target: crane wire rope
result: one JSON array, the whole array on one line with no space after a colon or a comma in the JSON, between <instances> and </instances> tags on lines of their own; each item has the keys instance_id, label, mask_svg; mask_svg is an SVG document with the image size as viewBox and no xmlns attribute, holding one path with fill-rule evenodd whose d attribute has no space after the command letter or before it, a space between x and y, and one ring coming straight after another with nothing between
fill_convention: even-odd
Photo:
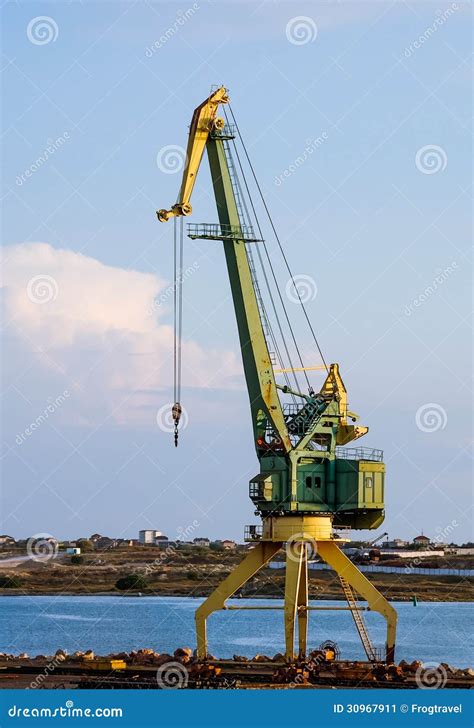
<instances>
[{"instance_id":1,"label":"crane wire rope","mask_svg":"<svg viewBox=\"0 0 474 728\"><path fill-rule=\"evenodd\" d=\"M265 241L263 239L263 234L250 191L246 177L235 142L234 146L240 169L248 195L259 233L265 252L268 263L280 302L297 354L309 391L312 392L312 388L307 374L305 369L304 364L284 301ZM270 297L272 301L276 318L290 363L291 368L294 369L288 351L285 338L282 331L281 326L274 302L270 286L267 284ZM240 131L236 123L235 124L238 134L248 161L249 159ZM259 250L258 252L261 265L263 270L266 271ZM294 371L293 373L297 386L297 390L299 390L298 380ZM234 122L236 121L231 108L230 109ZM226 109L224 112L227 121ZM255 180L255 174L251 168Z\"/></svg>"},{"instance_id":2,"label":"crane wire rope","mask_svg":"<svg viewBox=\"0 0 474 728\"><path fill-rule=\"evenodd\" d=\"M231 105L228 104L230 113L241 143L256 186L279 248L285 264L296 292L307 323L314 341L327 372L330 372L312 325L301 297L300 291L295 283L293 274L290 267L272 218L252 164L233 111ZM305 375L309 388L310 386L309 381L305 371ZM281 299L281 293L278 288L279 294ZM273 272L270 260L269 259L270 266Z\"/></svg>"},{"instance_id":3,"label":"crane wire rope","mask_svg":"<svg viewBox=\"0 0 474 728\"><path fill-rule=\"evenodd\" d=\"M284 359L282 356L277 338L273 330L272 324L268 316L265 304L259 292L260 289L251 246L252 244L246 245L246 252L249 259L251 272L254 285L258 292L262 312L261 317L263 317L262 324L267 326L270 339L283 369L285 368ZM298 380L288 348L276 307L269 280L264 267L259 245L257 244L257 253L267 289L288 361L290 367L295 381L296 388L299 392L299 385ZM242 205L244 217L244 223L251 227L252 221L248 208L246 200L241 187L238 175L234 177ZM233 146L251 205L252 203L248 186L235 143ZM291 387L290 381L287 371L283 372L285 382L290 389ZM233 164L231 149L228 147L228 155ZM294 404L296 405L296 399L294 395L291 395ZM255 215L255 217L259 230L258 220Z\"/></svg>"},{"instance_id":4,"label":"crane wire rope","mask_svg":"<svg viewBox=\"0 0 474 728\"><path fill-rule=\"evenodd\" d=\"M173 258L174 270L174 279L173 292L174 310L173 333L174 337L173 350L173 381L174 403L172 409L172 418L174 422L174 438L175 448L178 444L178 432L179 424L182 412L181 399L182 344L183 297L182 285L183 279L183 218L174 217L174 224Z\"/></svg>"},{"instance_id":5,"label":"crane wire rope","mask_svg":"<svg viewBox=\"0 0 474 728\"><path fill-rule=\"evenodd\" d=\"M285 317L297 354L309 391L313 391L307 374L305 369L304 364L289 317L278 282L265 241L264 241L261 227L249 188L245 173L236 145L234 141L234 146L239 166L259 233L265 252L268 263ZM283 333L279 317L276 308L270 286L266 275L265 268L259 248L257 247L258 254L261 266L265 277L270 298L272 302L274 312L286 352L290 363L290 367L294 370L293 364L287 348L286 339ZM245 152L246 152L240 132L236 124L235 124L239 137ZM293 371L297 391L300 389L295 371ZM227 122L227 116L225 108L224 112ZM247 159L249 155L246 153ZM234 120L236 118L232 115Z\"/></svg>"}]
</instances>

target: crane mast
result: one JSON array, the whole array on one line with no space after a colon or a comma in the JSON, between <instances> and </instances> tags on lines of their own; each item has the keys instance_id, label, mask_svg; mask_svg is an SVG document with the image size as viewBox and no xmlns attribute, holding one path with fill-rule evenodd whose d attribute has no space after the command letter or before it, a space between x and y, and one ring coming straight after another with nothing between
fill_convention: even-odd
<instances>
[{"instance_id":1,"label":"crane mast","mask_svg":"<svg viewBox=\"0 0 474 728\"><path fill-rule=\"evenodd\" d=\"M369 607L381 613L387 621L386 660L393 660L396 622L396 611L341 551L332 526L365 529L377 528L384 520L384 466L381 450L343 447L366 434L369 428L353 424L359 417L348 409L347 393L337 364L330 364L321 391L304 393L277 384L263 325L255 281L249 258L248 246L263 244L243 218L238 184L230 146L235 134L217 114L220 105L229 103L227 89L220 87L195 109L190 126L186 159L178 201L169 210L161 209L156 213L160 222L192 214L191 197L203 155L207 151L219 223L189 225L189 238L222 241L236 317L243 364L249 397L255 446L261 470L249 483L249 494L262 520L262 529L249 527L249 540L255 541L255 546L240 564L196 612L198 653L203 659L207 653L206 619L214 610L225 608L225 601L272 558L283 545L287 544L285 603L286 658L294 658L295 625L298 620L300 655L305 655L308 611L308 584L307 561L308 542L316 546L319 555L339 573L349 607L353 611L352 587L368 601ZM363 618L359 614L355 622L368 657L373 662L375 653L361 624ZM300 404L289 407L282 404L280 394L291 394ZM297 554L297 558L288 557L288 543Z\"/></svg>"}]
</instances>

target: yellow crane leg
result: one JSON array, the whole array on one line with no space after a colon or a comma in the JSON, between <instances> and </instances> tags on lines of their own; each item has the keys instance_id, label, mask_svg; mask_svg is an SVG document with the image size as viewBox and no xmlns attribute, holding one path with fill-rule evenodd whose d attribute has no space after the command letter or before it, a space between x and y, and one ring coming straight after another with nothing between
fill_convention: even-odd
<instances>
[{"instance_id":1,"label":"yellow crane leg","mask_svg":"<svg viewBox=\"0 0 474 728\"><path fill-rule=\"evenodd\" d=\"M208 616L214 612L224 608L226 600L230 597L254 575L267 564L270 560L282 547L282 542L274 542L264 541L257 544L240 563L210 595L196 611L195 615L197 644L197 655L199 659L206 659L208 652L207 644L206 621Z\"/></svg>"},{"instance_id":2,"label":"yellow crane leg","mask_svg":"<svg viewBox=\"0 0 474 728\"><path fill-rule=\"evenodd\" d=\"M317 548L319 556L335 570L338 575L342 575L352 588L366 600L370 609L379 613L385 618L387 626L386 649L386 660L388 664L394 661L396 636L397 612L385 598L339 548L336 543L329 541L317 541Z\"/></svg>"},{"instance_id":3,"label":"yellow crane leg","mask_svg":"<svg viewBox=\"0 0 474 728\"><path fill-rule=\"evenodd\" d=\"M307 586L305 590L306 575L302 577L302 572L306 570L306 544L302 542L292 542L291 546L287 546L285 583L285 602L284 609L285 631L286 658L289 662L295 659L294 649L295 643L295 621L298 614L298 627L303 629L299 633L299 648L306 649L307 610L298 610L298 606L307 606Z\"/></svg>"},{"instance_id":4,"label":"yellow crane leg","mask_svg":"<svg viewBox=\"0 0 474 728\"><path fill-rule=\"evenodd\" d=\"M308 566L307 561L308 545L304 544L299 586L298 595L298 628L299 656L302 658L306 656L307 646L308 618Z\"/></svg>"}]
</instances>

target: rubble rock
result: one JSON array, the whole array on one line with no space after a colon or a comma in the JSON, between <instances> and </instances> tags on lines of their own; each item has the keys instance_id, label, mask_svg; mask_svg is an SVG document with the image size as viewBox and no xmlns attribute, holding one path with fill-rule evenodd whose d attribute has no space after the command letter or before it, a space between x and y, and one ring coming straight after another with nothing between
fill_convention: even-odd
<instances>
[{"instance_id":1,"label":"rubble rock","mask_svg":"<svg viewBox=\"0 0 474 728\"><path fill-rule=\"evenodd\" d=\"M93 651L91 650L87 650L83 655L83 659L86 660L93 660L95 659L95 655Z\"/></svg>"},{"instance_id":2,"label":"rubble rock","mask_svg":"<svg viewBox=\"0 0 474 728\"><path fill-rule=\"evenodd\" d=\"M191 648L177 648L174 653L174 657L178 659L184 664L186 664L190 662L193 653Z\"/></svg>"}]
</instances>

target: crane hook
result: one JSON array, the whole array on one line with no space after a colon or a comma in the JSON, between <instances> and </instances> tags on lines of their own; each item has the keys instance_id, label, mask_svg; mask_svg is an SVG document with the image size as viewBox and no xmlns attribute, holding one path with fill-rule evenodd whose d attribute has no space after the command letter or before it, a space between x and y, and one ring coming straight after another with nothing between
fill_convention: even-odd
<instances>
[{"instance_id":1,"label":"crane hook","mask_svg":"<svg viewBox=\"0 0 474 728\"><path fill-rule=\"evenodd\" d=\"M176 402L172 408L172 416L174 423L174 443L176 448L178 445L178 433L179 423L181 416L182 412L182 408L179 402Z\"/></svg>"}]
</instances>

